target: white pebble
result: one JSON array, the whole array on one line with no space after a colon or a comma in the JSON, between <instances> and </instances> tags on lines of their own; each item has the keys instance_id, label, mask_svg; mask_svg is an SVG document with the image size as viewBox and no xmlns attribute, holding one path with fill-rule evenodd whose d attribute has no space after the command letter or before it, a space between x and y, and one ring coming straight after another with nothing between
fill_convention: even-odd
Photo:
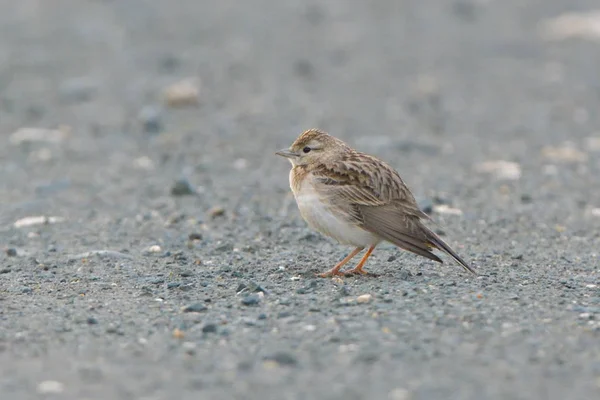
<instances>
[{"instance_id":1,"label":"white pebble","mask_svg":"<svg viewBox=\"0 0 600 400\"><path fill-rule=\"evenodd\" d=\"M243 170L247 168L248 164L247 160L242 158L235 160L235 161L233 165L235 169L239 170Z\"/></svg>"},{"instance_id":2,"label":"white pebble","mask_svg":"<svg viewBox=\"0 0 600 400\"><path fill-rule=\"evenodd\" d=\"M462 210L461 210L457 208L453 208L447 205L441 204L442 205L437 205L433 207L433 211L440 214L452 215L459 216L463 214Z\"/></svg>"},{"instance_id":3,"label":"white pebble","mask_svg":"<svg viewBox=\"0 0 600 400\"><path fill-rule=\"evenodd\" d=\"M359 296L356 298L357 303L369 303L372 299L372 295L370 294L364 294Z\"/></svg>"},{"instance_id":4,"label":"white pebble","mask_svg":"<svg viewBox=\"0 0 600 400\"><path fill-rule=\"evenodd\" d=\"M49 216L30 216L32 217L27 217L17 220L14 224L15 228L20 228L38 225L48 224L52 224L64 221L64 218L52 216L48 217Z\"/></svg>"},{"instance_id":5,"label":"white pebble","mask_svg":"<svg viewBox=\"0 0 600 400\"><path fill-rule=\"evenodd\" d=\"M63 392L64 390L64 384L60 382L51 380L46 380L48 381L43 381L39 383L37 389L38 393L43 394L58 394Z\"/></svg>"},{"instance_id":6,"label":"white pebble","mask_svg":"<svg viewBox=\"0 0 600 400\"><path fill-rule=\"evenodd\" d=\"M198 103L200 88L199 81L195 78L188 79L185 79L179 82L173 84L167 87L164 92L165 101L169 106L173 107L194 105Z\"/></svg>"},{"instance_id":7,"label":"white pebble","mask_svg":"<svg viewBox=\"0 0 600 400\"><path fill-rule=\"evenodd\" d=\"M134 167L138 169L145 170L153 170L155 167L154 162L147 156L143 156L134 160Z\"/></svg>"},{"instance_id":8,"label":"white pebble","mask_svg":"<svg viewBox=\"0 0 600 400\"><path fill-rule=\"evenodd\" d=\"M35 142L58 143L62 142L70 136L71 132L71 127L62 126L58 129L28 128L21 128L10 135L9 140L13 145L18 145L24 142Z\"/></svg>"},{"instance_id":9,"label":"white pebble","mask_svg":"<svg viewBox=\"0 0 600 400\"><path fill-rule=\"evenodd\" d=\"M161 252L162 249L161 248L159 245L153 245L148 248L148 251L151 253L156 253Z\"/></svg>"},{"instance_id":10,"label":"white pebble","mask_svg":"<svg viewBox=\"0 0 600 400\"><path fill-rule=\"evenodd\" d=\"M314 325L306 325L304 328L304 330L311 332L316 330L316 326Z\"/></svg>"},{"instance_id":11,"label":"white pebble","mask_svg":"<svg viewBox=\"0 0 600 400\"><path fill-rule=\"evenodd\" d=\"M409 391L403 388L396 388L391 391L388 395L388 399L391 400L407 400L411 398L410 393Z\"/></svg>"},{"instance_id":12,"label":"white pebble","mask_svg":"<svg viewBox=\"0 0 600 400\"><path fill-rule=\"evenodd\" d=\"M507 161L501 160L495 161L489 161L479 164L476 168L477 172L483 173L490 174L499 180L516 180L520 179L521 175L521 168L519 164L514 162Z\"/></svg>"}]
</instances>

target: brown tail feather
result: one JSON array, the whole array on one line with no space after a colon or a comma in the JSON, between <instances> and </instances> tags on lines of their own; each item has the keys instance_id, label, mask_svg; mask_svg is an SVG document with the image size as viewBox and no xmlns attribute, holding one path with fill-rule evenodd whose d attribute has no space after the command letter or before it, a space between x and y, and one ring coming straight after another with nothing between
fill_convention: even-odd
<instances>
[{"instance_id":1,"label":"brown tail feather","mask_svg":"<svg viewBox=\"0 0 600 400\"><path fill-rule=\"evenodd\" d=\"M434 232L427 228L423 226L423 228L426 234L428 239L431 243L434 246L438 249L445 252L449 255L459 264L466 270L476 275L477 275L476 271L463 259L453 250L438 236Z\"/></svg>"}]
</instances>

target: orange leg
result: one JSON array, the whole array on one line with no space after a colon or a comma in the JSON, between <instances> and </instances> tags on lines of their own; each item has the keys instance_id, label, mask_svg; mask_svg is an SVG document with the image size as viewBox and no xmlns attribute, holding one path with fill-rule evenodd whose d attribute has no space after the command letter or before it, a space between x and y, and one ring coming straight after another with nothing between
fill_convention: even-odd
<instances>
[{"instance_id":1,"label":"orange leg","mask_svg":"<svg viewBox=\"0 0 600 400\"><path fill-rule=\"evenodd\" d=\"M344 275L344 273L340 272L340 269L353 258L361 251L365 248L359 247L355 249L347 256L330 270L326 272L317 275L320 277L327 278L325 277L330 277L338 275Z\"/></svg>"},{"instance_id":2,"label":"orange leg","mask_svg":"<svg viewBox=\"0 0 600 400\"><path fill-rule=\"evenodd\" d=\"M363 268L367 260L374 250L376 246L372 245L368 250L354 269L350 270L344 272L345 275L357 274L366 275L367 273Z\"/></svg>"}]
</instances>

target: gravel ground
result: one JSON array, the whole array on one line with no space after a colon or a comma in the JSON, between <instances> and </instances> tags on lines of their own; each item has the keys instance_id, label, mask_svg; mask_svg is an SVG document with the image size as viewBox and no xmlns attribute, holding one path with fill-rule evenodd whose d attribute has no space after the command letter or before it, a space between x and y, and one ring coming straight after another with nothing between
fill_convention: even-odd
<instances>
[{"instance_id":1,"label":"gravel ground","mask_svg":"<svg viewBox=\"0 0 600 400\"><path fill-rule=\"evenodd\" d=\"M593 0L274 1L183 1L0 0L0 109L0 196L0 392L3 398L122 399L600 399L600 184L600 73L599 36L588 26L597 19L543 24L569 11L589 12L598 4ZM483 273L474 279L449 260L443 266L384 245L377 249L366 268L375 275L334 281L313 277L341 259L349 250L309 230L301 219L288 189L288 163L273 154L307 128L322 127L358 149L377 155L397 168L450 244Z\"/></svg>"}]
</instances>

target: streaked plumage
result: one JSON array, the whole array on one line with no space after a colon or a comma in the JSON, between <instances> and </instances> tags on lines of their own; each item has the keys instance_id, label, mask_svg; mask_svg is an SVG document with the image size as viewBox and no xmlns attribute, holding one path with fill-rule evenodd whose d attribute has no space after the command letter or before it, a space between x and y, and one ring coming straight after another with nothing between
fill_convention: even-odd
<instances>
[{"instance_id":1,"label":"streaked plumage","mask_svg":"<svg viewBox=\"0 0 600 400\"><path fill-rule=\"evenodd\" d=\"M438 249L450 255L469 272L476 273L473 269L420 220L429 218L419 208L412 194L399 175L393 168L377 158L354 150L340 140L316 129L303 132L290 147L276 153L289 159L293 166L290 172L290 186L294 194L301 214L310 227L342 244L356 246L355 251L322 276L341 275L340 268L365 247L369 249L356 268L345 273L364 273L363 266L370 254L381 241L388 241L399 247L438 262L443 262L431 250Z\"/></svg>"}]
</instances>

